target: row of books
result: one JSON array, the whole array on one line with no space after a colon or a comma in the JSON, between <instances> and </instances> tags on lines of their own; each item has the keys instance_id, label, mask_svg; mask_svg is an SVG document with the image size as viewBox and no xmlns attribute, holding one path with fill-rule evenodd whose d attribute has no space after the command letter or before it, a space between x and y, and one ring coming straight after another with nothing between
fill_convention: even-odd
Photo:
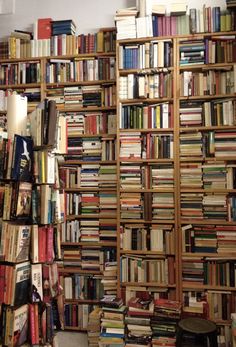
<instances>
[{"instance_id":1,"label":"row of books","mask_svg":"<svg viewBox=\"0 0 236 347\"><path fill-rule=\"evenodd\" d=\"M167 68L173 66L173 53L172 40L160 40L151 42L147 42L144 44L140 43L127 45L129 44L119 46L119 69L134 69L157 68Z\"/></svg>"},{"instance_id":2,"label":"row of books","mask_svg":"<svg viewBox=\"0 0 236 347\"><path fill-rule=\"evenodd\" d=\"M227 36L216 36L211 38L207 38L200 40L181 40L180 43L179 54L180 52L180 65L184 66L190 64L198 64L233 63L235 60L235 53L236 55L235 46L235 35L229 35Z\"/></svg>"},{"instance_id":3,"label":"row of books","mask_svg":"<svg viewBox=\"0 0 236 347\"><path fill-rule=\"evenodd\" d=\"M217 32L234 30L234 22L231 17L234 16L234 12L224 11L219 8L221 7L207 7L204 5L202 9L197 10L194 8L189 10L189 16L186 12L186 4L177 4L175 10L169 14L166 13L164 8L160 9L156 12L149 11L145 14L136 18L138 12L137 9L128 9L118 10L115 18L117 30L117 40L132 38L165 36L172 35L180 35L193 34L199 32ZM178 5L183 8L177 9ZM158 7L164 7L161 5Z\"/></svg>"},{"instance_id":4,"label":"row of books","mask_svg":"<svg viewBox=\"0 0 236 347\"><path fill-rule=\"evenodd\" d=\"M211 258L203 259L189 258L187 259L183 259L182 268L182 273L183 285L193 284L200 285L222 286L229 287L235 287L235 261L219 260L211 260Z\"/></svg>"},{"instance_id":5,"label":"row of books","mask_svg":"<svg viewBox=\"0 0 236 347\"><path fill-rule=\"evenodd\" d=\"M80 60L76 59L68 60L70 59L60 59L56 58L48 60L46 67L46 83L53 83L74 82L102 80L115 79L115 57L99 57L94 59L89 58Z\"/></svg>"},{"instance_id":6,"label":"row of books","mask_svg":"<svg viewBox=\"0 0 236 347\"><path fill-rule=\"evenodd\" d=\"M235 140L234 136L235 136L234 132L229 132L225 131L225 132L210 131L209 133L203 133L199 132L191 133L193 132L185 133L180 133L180 158L189 157L193 157L193 156L197 158L210 157L222 158L226 156L229 157L233 157L235 154Z\"/></svg>"},{"instance_id":7,"label":"row of books","mask_svg":"<svg viewBox=\"0 0 236 347\"><path fill-rule=\"evenodd\" d=\"M166 15L162 16L154 14L152 15L153 25L153 36L156 37L160 36L181 35L186 35L198 33L202 33L225 32L235 30L235 26L234 21L235 15L233 11L223 11L222 9L220 15L217 7L212 9L212 14L211 13L211 7L204 7L202 10L194 8L189 10L189 14L176 16L174 15ZM211 15L215 16L216 12L218 12L215 19L212 20Z\"/></svg>"},{"instance_id":8,"label":"row of books","mask_svg":"<svg viewBox=\"0 0 236 347\"><path fill-rule=\"evenodd\" d=\"M235 196L230 194L222 193L211 194L203 193L197 193L181 193L180 201L181 207L180 211L182 219L190 219L188 218L197 219L205 219L212 220L214 219L226 221L235 221L236 217L235 216L236 209L235 208Z\"/></svg>"},{"instance_id":9,"label":"row of books","mask_svg":"<svg viewBox=\"0 0 236 347\"><path fill-rule=\"evenodd\" d=\"M77 245L73 247L68 248L63 248L63 263L64 267L68 266L69 267L75 267L78 269L85 270L92 273L97 271L100 275L105 269L106 263L115 261L116 255L115 251L111 252L110 248L105 248L107 247L100 248L98 244L97 248L93 246L79 249Z\"/></svg>"},{"instance_id":10,"label":"row of books","mask_svg":"<svg viewBox=\"0 0 236 347\"><path fill-rule=\"evenodd\" d=\"M144 166L132 164L120 164L120 189L140 189L144 188L149 189L162 188L160 187L173 188L174 186L174 170L172 164L162 164L144 165Z\"/></svg>"},{"instance_id":11,"label":"row of books","mask_svg":"<svg viewBox=\"0 0 236 347\"><path fill-rule=\"evenodd\" d=\"M67 328L71 327L72 329L73 327L83 329L87 329L88 324L88 320L89 314L92 309L91 305L85 304L71 304L67 303L65 304L64 305L64 315L65 327Z\"/></svg>"},{"instance_id":12,"label":"row of books","mask_svg":"<svg viewBox=\"0 0 236 347\"><path fill-rule=\"evenodd\" d=\"M119 124L120 129L151 129L168 128L172 128L174 119L173 118L173 104L167 103L160 103L162 104L148 105L123 105L121 109Z\"/></svg>"},{"instance_id":13,"label":"row of books","mask_svg":"<svg viewBox=\"0 0 236 347\"><path fill-rule=\"evenodd\" d=\"M102 298L104 294L104 290L103 286L101 282L102 277L101 275L89 276L83 276L75 274L74 275L68 276L64 276L62 279L62 283L64 290L65 300L69 299L92 300L98 300Z\"/></svg>"},{"instance_id":14,"label":"row of books","mask_svg":"<svg viewBox=\"0 0 236 347\"><path fill-rule=\"evenodd\" d=\"M101 191L103 192L93 193L84 192L86 193L66 193L65 200L65 210L67 216L74 215L78 216L79 215L86 216L87 219L90 216L108 216L111 218L116 218L117 202L116 192L111 192ZM99 230L96 231L97 237L99 237ZM92 235L92 229L91 231L91 237Z\"/></svg>"},{"instance_id":15,"label":"row of books","mask_svg":"<svg viewBox=\"0 0 236 347\"><path fill-rule=\"evenodd\" d=\"M32 210L29 208L31 215L32 222L35 224L44 224L59 223L63 221L65 216L65 198L64 193L59 191L59 189L54 189L52 185L44 184L40 185L36 185L31 192Z\"/></svg>"},{"instance_id":16,"label":"row of books","mask_svg":"<svg viewBox=\"0 0 236 347\"><path fill-rule=\"evenodd\" d=\"M116 156L116 141L114 137L109 137L104 136L100 137L68 137L68 145L67 154L65 157L66 161L71 159L85 161L83 162L90 161L111 161L115 160ZM89 170L90 167L84 164L83 169ZM99 167L95 164L94 168L98 171Z\"/></svg>"},{"instance_id":17,"label":"row of books","mask_svg":"<svg viewBox=\"0 0 236 347\"><path fill-rule=\"evenodd\" d=\"M120 132L120 159L130 159L139 158L148 159L169 158L173 158L173 134L168 135L160 134L142 134L142 136L140 132L134 132L130 133Z\"/></svg>"},{"instance_id":18,"label":"row of books","mask_svg":"<svg viewBox=\"0 0 236 347\"><path fill-rule=\"evenodd\" d=\"M73 54L101 53L108 52L106 53L115 52L115 39L116 37L114 28L105 28L94 34L80 35L64 34L58 34L51 36L40 35L40 37L34 37L34 39L30 39L30 35L25 36L25 34L14 31L8 39L0 43L0 55L1 59L16 58L24 58L33 57L66 55Z\"/></svg>"},{"instance_id":19,"label":"row of books","mask_svg":"<svg viewBox=\"0 0 236 347\"><path fill-rule=\"evenodd\" d=\"M189 97L190 96L218 95L233 94L235 93L235 87L234 83L235 79L235 65L233 65L232 68L229 68L229 71L221 71L211 70L204 72L199 72L187 71L181 72L180 77L180 95Z\"/></svg>"},{"instance_id":20,"label":"row of books","mask_svg":"<svg viewBox=\"0 0 236 347\"><path fill-rule=\"evenodd\" d=\"M107 134L111 135L116 133L116 115L105 112L88 112L84 113L82 112L66 112L65 115L67 122L67 131L68 137L77 136L84 134L88 135Z\"/></svg>"},{"instance_id":21,"label":"row of books","mask_svg":"<svg viewBox=\"0 0 236 347\"><path fill-rule=\"evenodd\" d=\"M76 219L67 221L61 225L61 242L74 242L72 243L87 241L93 241L93 235L89 235L89 230L96 234L96 238L95 236L96 241L101 241L105 243L107 241L116 241L117 234L116 233L116 219L108 218L104 219L102 218L89 220L85 218L80 220ZM87 235L85 234L87 230Z\"/></svg>"},{"instance_id":22,"label":"row of books","mask_svg":"<svg viewBox=\"0 0 236 347\"><path fill-rule=\"evenodd\" d=\"M10 262L15 263L19 263L30 259L32 263L51 263L55 258L60 259L60 236L56 229L51 226L42 226L38 227L38 225L30 226L32 225L17 225L12 222L1 221L1 229L0 252L0 257L2 261Z\"/></svg>"},{"instance_id":23,"label":"row of books","mask_svg":"<svg viewBox=\"0 0 236 347\"><path fill-rule=\"evenodd\" d=\"M223 99L223 100L199 101L181 101L179 111L180 122L180 126L189 126L187 127L196 126L210 126L235 125L236 122L235 117L235 113L236 103L234 99Z\"/></svg>"},{"instance_id":24,"label":"row of books","mask_svg":"<svg viewBox=\"0 0 236 347\"><path fill-rule=\"evenodd\" d=\"M223 162L211 163L213 162L206 162L205 164L199 163L181 163L180 170L180 182L181 188L194 188L201 189L202 187L208 189L235 189L235 168L233 164L229 164L227 165Z\"/></svg>"},{"instance_id":25,"label":"row of books","mask_svg":"<svg viewBox=\"0 0 236 347\"><path fill-rule=\"evenodd\" d=\"M21 84L40 83L41 81L41 67L39 62L20 62L18 63L14 63L10 64L6 63L2 63L0 67L0 85L10 85Z\"/></svg>"},{"instance_id":26,"label":"row of books","mask_svg":"<svg viewBox=\"0 0 236 347\"><path fill-rule=\"evenodd\" d=\"M170 257L163 259L157 259L156 257L140 256L131 256L125 255L121 257L121 282L137 282L135 283L144 282L153 282L164 285L169 284L174 284L175 275L174 264L174 258Z\"/></svg>"},{"instance_id":27,"label":"row of books","mask_svg":"<svg viewBox=\"0 0 236 347\"><path fill-rule=\"evenodd\" d=\"M121 192L120 201L120 211L122 219L144 219L148 221L154 219L163 219L174 220L174 198L173 193L133 193Z\"/></svg>"},{"instance_id":28,"label":"row of books","mask_svg":"<svg viewBox=\"0 0 236 347\"><path fill-rule=\"evenodd\" d=\"M86 107L90 106L95 107L114 107L116 102L115 88L113 84L109 85L105 85L85 86L81 87L77 86L73 87L53 87L49 86L46 91L47 99L55 101L57 105L57 109L62 110L60 109L68 108L68 111L73 111L69 108L82 107Z\"/></svg>"},{"instance_id":29,"label":"row of books","mask_svg":"<svg viewBox=\"0 0 236 347\"><path fill-rule=\"evenodd\" d=\"M119 81L119 96L121 100L125 99L150 98L150 99L155 98L172 98L172 90L173 78L172 74L167 71L163 72L146 74L139 74L137 75L133 74L129 74L126 76L120 76Z\"/></svg>"},{"instance_id":30,"label":"row of books","mask_svg":"<svg viewBox=\"0 0 236 347\"><path fill-rule=\"evenodd\" d=\"M219 290L200 290L198 291L184 291L183 296L183 313L195 315L199 315L204 317L215 321L230 320L231 318L231 312L234 312L235 308L236 301L235 292L228 290L223 291Z\"/></svg>"},{"instance_id":31,"label":"row of books","mask_svg":"<svg viewBox=\"0 0 236 347\"><path fill-rule=\"evenodd\" d=\"M52 305L48 304L40 308L38 303L33 304L26 304L19 307L12 307L2 304L1 311L1 332L0 336L1 342L5 345L13 347L17 344L21 344L27 341L30 341L32 345L43 343L52 343L54 334L53 329L54 329L53 320L53 310Z\"/></svg>"},{"instance_id":32,"label":"row of books","mask_svg":"<svg viewBox=\"0 0 236 347\"><path fill-rule=\"evenodd\" d=\"M167 254L174 254L175 249L174 234L173 227L170 225L150 225L152 226L137 225L135 226L127 224L121 226L121 249L126 250L139 250L148 251L148 250L152 251L163 252Z\"/></svg>"},{"instance_id":33,"label":"row of books","mask_svg":"<svg viewBox=\"0 0 236 347\"><path fill-rule=\"evenodd\" d=\"M64 165L60 167L60 176L62 187L67 188L74 188L87 187L88 182L90 181L88 175L92 176L91 179L90 186L101 188L116 188L117 177L116 174L116 165L88 164L84 164L80 165L72 166L74 165L67 165L69 166Z\"/></svg>"},{"instance_id":34,"label":"row of books","mask_svg":"<svg viewBox=\"0 0 236 347\"><path fill-rule=\"evenodd\" d=\"M208 226L186 224L182 226L182 251L189 253L212 253L227 254L235 252L235 240L236 233L235 226L213 225L206 225Z\"/></svg>"}]
</instances>

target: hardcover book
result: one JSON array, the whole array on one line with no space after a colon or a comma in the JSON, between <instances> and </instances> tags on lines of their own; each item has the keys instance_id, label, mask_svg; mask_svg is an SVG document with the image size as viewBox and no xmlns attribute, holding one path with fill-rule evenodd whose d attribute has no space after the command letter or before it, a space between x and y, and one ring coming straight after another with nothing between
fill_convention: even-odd
<instances>
[{"instance_id":1,"label":"hardcover book","mask_svg":"<svg viewBox=\"0 0 236 347\"><path fill-rule=\"evenodd\" d=\"M14 180L26 181L27 182L32 180L32 174L33 152L33 142L31 138L21 136L16 134L14 138L12 166L11 178Z\"/></svg>"},{"instance_id":2,"label":"hardcover book","mask_svg":"<svg viewBox=\"0 0 236 347\"><path fill-rule=\"evenodd\" d=\"M32 188L32 184L27 182L20 182L19 185L17 194L16 198L17 200L17 204L15 212L15 217L17 218L28 217L30 216L31 208Z\"/></svg>"},{"instance_id":3,"label":"hardcover book","mask_svg":"<svg viewBox=\"0 0 236 347\"><path fill-rule=\"evenodd\" d=\"M13 277L14 285L13 289L14 293L12 300L13 299L12 301L14 305L19 306L27 303L29 298L28 299L28 295L30 287L30 277L31 267L30 262L25 262L15 265L14 272L14 279Z\"/></svg>"}]
</instances>

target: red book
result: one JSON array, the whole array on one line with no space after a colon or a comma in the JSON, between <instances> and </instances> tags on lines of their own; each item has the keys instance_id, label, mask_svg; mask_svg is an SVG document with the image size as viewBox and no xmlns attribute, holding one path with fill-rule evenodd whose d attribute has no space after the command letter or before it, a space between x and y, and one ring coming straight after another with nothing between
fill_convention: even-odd
<instances>
[{"instance_id":1,"label":"red book","mask_svg":"<svg viewBox=\"0 0 236 347\"><path fill-rule=\"evenodd\" d=\"M52 35L51 24L52 18L39 18L38 21L38 39L47 39L51 37Z\"/></svg>"},{"instance_id":2,"label":"red book","mask_svg":"<svg viewBox=\"0 0 236 347\"><path fill-rule=\"evenodd\" d=\"M36 340L35 323L35 310L34 308L35 304L30 304L29 307L29 316L30 320L29 318L30 324L30 335L31 345L35 345L36 344Z\"/></svg>"},{"instance_id":3,"label":"red book","mask_svg":"<svg viewBox=\"0 0 236 347\"><path fill-rule=\"evenodd\" d=\"M35 344L39 345L39 319L38 304L34 304L34 321L35 325L34 323L35 333L35 342L36 340Z\"/></svg>"},{"instance_id":4,"label":"red book","mask_svg":"<svg viewBox=\"0 0 236 347\"><path fill-rule=\"evenodd\" d=\"M46 252L47 248L46 249L47 239L47 232L46 227L39 227L38 232L38 237L39 241L38 245L39 249L39 262L46 262L46 256L47 256Z\"/></svg>"},{"instance_id":5,"label":"red book","mask_svg":"<svg viewBox=\"0 0 236 347\"><path fill-rule=\"evenodd\" d=\"M5 272L6 266L4 265L0 265L0 303L4 302L5 282Z\"/></svg>"},{"instance_id":6,"label":"red book","mask_svg":"<svg viewBox=\"0 0 236 347\"><path fill-rule=\"evenodd\" d=\"M43 264L43 300L45 303L49 303L51 299L51 293L49 279L49 265Z\"/></svg>"},{"instance_id":7,"label":"red book","mask_svg":"<svg viewBox=\"0 0 236 347\"><path fill-rule=\"evenodd\" d=\"M47 262L52 262L54 258L53 240L53 227L51 226L50 225L47 229Z\"/></svg>"}]
</instances>

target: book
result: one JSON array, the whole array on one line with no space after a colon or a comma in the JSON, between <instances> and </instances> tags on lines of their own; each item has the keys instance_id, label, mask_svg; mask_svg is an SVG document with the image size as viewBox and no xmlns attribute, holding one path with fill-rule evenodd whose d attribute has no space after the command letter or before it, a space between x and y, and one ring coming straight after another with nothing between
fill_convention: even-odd
<instances>
[{"instance_id":1,"label":"book","mask_svg":"<svg viewBox=\"0 0 236 347\"><path fill-rule=\"evenodd\" d=\"M52 18L39 18L37 21L37 38L38 40L43 39L50 39L52 34L51 24Z\"/></svg>"},{"instance_id":2,"label":"book","mask_svg":"<svg viewBox=\"0 0 236 347\"><path fill-rule=\"evenodd\" d=\"M14 180L29 182L33 181L32 180L33 157L33 143L32 139L28 137L24 137L16 134L14 138L13 152L12 165L12 169L11 178Z\"/></svg>"},{"instance_id":3,"label":"book","mask_svg":"<svg viewBox=\"0 0 236 347\"><path fill-rule=\"evenodd\" d=\"M32 183L24 182L19 182L17 191L16 200L17 201L16 208L13 212L13 216L15 216L17 218L23 218L28 217L30 216L31 208L32 188Z\"/></svg>"}]
</instances>

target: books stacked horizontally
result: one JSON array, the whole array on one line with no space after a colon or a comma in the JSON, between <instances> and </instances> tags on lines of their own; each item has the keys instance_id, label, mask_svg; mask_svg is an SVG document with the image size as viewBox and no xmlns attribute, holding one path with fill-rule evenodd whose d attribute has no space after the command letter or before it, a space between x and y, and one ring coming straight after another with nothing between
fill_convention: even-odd
<instances>
[{"instance_id":1,"label":"books stacked horizontally","mask_svg":"<svg viewBox=\"0 0 236 347\"><path fill-rule=\"evenodd\" d=\"M74 35L76 31L76 26L73 20L72 19L68 19L66 20L62 20L52 21L51 23L52 35L60 35L65 34L70 35Z\"/></svg>"},{"instance_id":2,"label":"books stacked horizontally","mask_svg":"<svg viewBox=\"0 0 236 347\"><path fill-rule=\"evenodd\" d=\"M181 306L180 302L170 300L166 299L156 299L154 302L154 315L151 319L151 324L153 332L152 346L175 346L176 336L175 338L176 332L177 323L180 318L181 312Z\"/></svg>"},{"instance_id":3,"label":"books stacked horizontally","mask_svg":"<svg viewBox=\"0 0 236 347\"><path fill-rule=\"evenodd\" d=\"M202 188L203 183L202 178L202 164L197 162L193 163L188 162L186 163L181 163L180 168L180 183L182 188Z\"/></svg>"},{"instance_id":4,"label":"books stacked horizontally","mask_svg":"<svg viewBox=\"0 0 236 347\"><path fill-rule=\"evenodd\" d=\"M186 41L182 41L180 45L180 65L185 65L200 64L204 64L205 62L205 45L204 40L190 40Z\"/></svg>"},{"instance_id":5,"label":"books stacked horizontally","mask_svg":"<svg viewBox=\"0 0 236 347\"><path fill-rule=\"evenodd\" d=\"M102 309L98 307L97 307L91 312L90 312L88 320L88 343L89 347L98 347L98 342L100 334L100 320L102 312Z\"/></svg>"},{"instance_id":6,"label":"books stacked horizontally","mask_svg":"<svg viewBox=\"0 0 236 347\"><path fill-rule=\"evenodd\" d=\"M153 314L154 307L152 298L148 292L137 292L135 297L131 297L128 302L128 309L127 314L125 318L125 322L127 329L127 335L125 339L125 346L141 345L144 346L151 346L152 330L150 324L150 318Z\"/></svg>"},{"instance_id":7,"label":"books stacked horizontally","mask_svg":"<svg viewBox=\"0 0 236 347\"><path fill-rule=\"evenodd\" d=\"M101 332L99 340L99 346L105 346L110 345L118 347L123 347L123 341L125 333L124 319L124 315L126 311L126 306L123 305L122 299L118 298L114 295L106 295L101 300L102 308L103 314L102 312L101 327Z\"/></svg>"},{"instance_id":8,"label":"books stacked horizontally","mask_svg":"<svg viewBox=\"0 0 236 347\"><path fill-rule=\"evenodd\" d=\"M121 9L117 10L114 19L116 23L117 31L117 40L131 38L136 38L136 17L138 12L136 8L137 7L131 7L129 8Z\"/></svg>"},{"instance_id":9,"label":"books stacked horizontally","mask_svg":"<svg viewBox=\"0 0 236 347\"><path fill-rule=\"evenodd\" d=\"M103 275L103 279L101 281L102 285L103 283L105 293L111 295L115 295L117 288L117 262L115 261L108 261L110 262L105 262L104 267Z\"/></svg>"}]
</instances>

